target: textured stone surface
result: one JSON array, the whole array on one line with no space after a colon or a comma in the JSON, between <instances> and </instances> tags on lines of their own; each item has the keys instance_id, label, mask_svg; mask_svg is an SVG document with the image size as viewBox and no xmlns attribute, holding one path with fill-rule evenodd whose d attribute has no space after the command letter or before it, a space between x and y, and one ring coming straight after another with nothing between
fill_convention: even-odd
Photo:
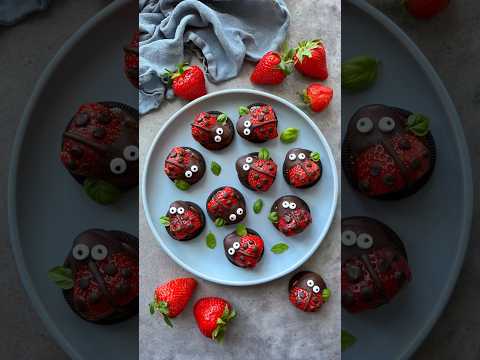
<instances>
[{"instance_id":1,"label":"textured stone surface","mask_svg":"<svg viewBox=\"0 0 480 360\"><path fill-rule=\"evenodd\" d=\"M333 294L331 300L319 313L311 314L302 313L288 302L287 291L289 276L265 285L243 288L220 286L201 280L193 300L183 314L175 319L175 326L173 330L166 327L161 319L148 313L147 305L151 300L153 290L157 284L174 277L188 275L162 251L146 223L141 205L140 219L141 285L140 310L140 359L202 360L207 359L267 359L271 360L296 359L314 360L319 359L340 359L339 333L340 325L339 267L340 256L339 208L332 228L319 249L302 268L317 271L323 275ZM323 132L332 148L339 168L340 112L340 72L339 68L340 50L340 0L322 1L322 6L317 6L315 2L307 0L289 0L288 2L292 17L288 41L294 45L301 39L320 38L325 42L328 53L330 76L326 83L334 88L335 95L332 104L325 112L311 116ZM205 295L220 295L232 301L239 314L229 328L223 346L219 346L201 335L197 330L192 313L193 302ZM142 118L140 136L140 153L143 160L154 137L170 115L185 103L177 100L164 105L161 109ZM295 72L281 86L260 89L282 96L294 103L298 102L296 92L304 88L309 81ZM238 78L215 86L208 83L208 92L230 88L252 88L249 78L253 65L247 64Z\"/></svg>"}]
</instances>

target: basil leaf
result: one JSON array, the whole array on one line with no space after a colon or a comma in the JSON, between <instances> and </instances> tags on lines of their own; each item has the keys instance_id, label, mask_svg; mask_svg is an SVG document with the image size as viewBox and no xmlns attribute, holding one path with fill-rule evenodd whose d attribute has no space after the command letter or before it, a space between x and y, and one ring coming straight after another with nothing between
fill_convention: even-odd
<instances>
[{"instance_id":1,"label":"basil leaf","mask_svg":"<svg viewBox=\"0 0 480 360\"><path fill-rule=\"evenodd\" d=\"M288 128L281 132L280 139L283 143L292 143L296 141L298 137L299 133L299 129L295 128Z\"/></svg>"},{"instance_id":2,"label":"basil leaf","mask_svg":"<svg viewBox=\"0 0 480 360\"><path fill-rule=\"evenodd\" d=\"M269 160L270 158L270 154L267 148L261 148L258 154L259 159L264 160Z\"/></svg>"},{"instance_id":3,"label":"basil leaf","mask_svg":"<svg viewBox=\"0 0 480 360\"><path fill-rule=\"evenodd\" d=\"M325 302L328 301L331 295L331 290L327 288L326 288L324 289L323 289L322 293L322 297Z\"/></svg>"},{"instance_id":4,"label":"basil leaf","mask_svg":"<svg viewBox=\"0 0 480 360\"><path fill-rule=\"evenodd\" d=\"M263 201L262 199L258 199L254 202L253 207L253 209L254 213L258 214L262 211L263 205Z\"/></svg>"},{"instance_id":5,"label":"basil leaf","mask_svg":"<svg viewBox=\"0 0 480 360\"><path fill-rule=\"evenodd\" d=\"M415 113L410 115L407 120L407 128L416 135L419 136L424 136L428 134L429 130L429 118L424 115L419 113Z\"/></svg>"},{"instance_id":6,"label":"basil leaf","mask_svg":"<svg viewBox=\"0 0 480 360\"><path fill-rule=\"evenodd\" d=\"M207 235L206 240L206 244L208 248L213 249L216 247L216 239L215 235L211 232L210 231Z\"/></svg>"},{"instance_id":7,"label":"basil leaf","mask_svg":"<svg viewBox=\"0 0 480 360\"><path fill-rule=\"evenodd\" d=\"M216 223L214 224L218 227L223 227L225 224L225 220L221 218L217 218L214 223Z\"/></svg>"},{"instance_id":8,"label":"basil leaf","mask_svg":"<svg viewBox=\"0 0 480 360\"><path fill-rule=\"evenodd\" d=\"M48 271L48 275L49 279L53 281L56 285L62 289L67 290L72 289L74 285L72 269L62 266L58 266L53 268Z\"/></svg>"},{"instance_id":9,"label":"basil leaf","mask_svg":"<svg viewBox=\"0 0 480 360\"><path fill-rule=\"evenodd\" d=\"M270 212L268 216L268 219L273 223L278 223L279 219L278 213L276 212Z\"/></svg>"},{"instance_id":10,"label":"basil leaf","mask_svg":"<svg viewBox=\"0 0 480 360\"><path fill-rule=\"evenodd\" d=\"M348 332L342 329L341 334L341 348L342 352L344 351L353 345L354 345L357 340L355 336L354 336Z\"/></svg>"},{"instance_id":11,"label":"basil leaf","mask_svg":"<svg viewBox=\"0 0 480 360\"><path fill-rule=\"evenodd\" d=\"M185 191L189 189L190 188L190 184L183 180L175 180L175 184L177 188L183 191Z\"/></svg>"},{"instance_id":12,"label":"basil leaf","mask_svg":"<svg viewBox=\"0 0 480 360\"><path fill-rule=\"evenodd\" d=\"M218 118L216 119L218 123L223 125L224 124L225 124L228 118L226 114L224 113L222 113L216 117Z\"/></svg>"},{"instance_id":13,"label":"basil leaf","mask_svg":"<svg viewBox=\"0 0 480 360\"><path fill-rule=\"evenodd\" d=\"M287 244L283 243L278 243L274 245L273 245L271 249L272 252L276 254L280 254L286 251L289 247Z\"/></svg>"},{"instance_id":14,"label":"basil leaf","mask_svg":"<svg viewBox=\"0 0 480 360\"><path fill-rule=\"evenodd\" d=\"M217 176L219 176L222 170L222 168L217 162L213 161L211 162L211 166L210 168L213 174Z\"/></svg>"},{"instance_id":15,"label":"basil leaf","mask_svg":"<svg viewBox=\"0 0 480 360\"><path fill-rule=\"evenodd\" d=\"M245 225L243 224L238 224L236 228L236 234L241 237L247 235L247 230Z\"/></svg>"},{"instance_id":16,"label":"basil leaf","mask_svg":"<svg viewBox=\"0 0 480 360\"><path fill-rule=\"evenodd\" d=\"M160 219L160 223L166 227L170 225L170 217L168 216L162 216Z\"/></svg>"},{"instance_id":17,"label":"basil leaf","mask_svg":"<svg viewBox=\"0 0 480 360\"><path fill-rule=\"evenodd\" d=\"M105 181L92 178L88 178L84 181L83 186L84 190L91 199L98 203L102 205L108 205L113 203L117 201L121 196L121 190L109 183Z\"/></svg>"},{"instance_id":18,"label":"basil leaf","mask_svg":"<svg viewBox=\"0 0 480 360\"><path fill-rule=\"evenodd\" d=\"M320 153L318 152L312 152L310 155L310 159L315 162L319 162L320 160Z\"/></svg>"},{"instance_id":19,"label":"basil leaf","mask_svg":"<svg viewBox=\"0 0 480 360\"><path fill-rule=\"evenodd\" d=\"M367 56L356 56L342 63L341 68L341 82L342 88L353 91L358 91L363 90L371 86L375 81L377 77L379 61L374 58Z\"/></svg>"},{"instance_id":20,"label":"basil leaf","mask_svg":"<svg viewBox=\"0 0 480 360\"><path fill-rule=\"evenodd\" d=\"M239 114L242 115L246 115L250 113L250 112L249 108L244 106L240 106L239 109Z\"/></svg>"}]
</instances>

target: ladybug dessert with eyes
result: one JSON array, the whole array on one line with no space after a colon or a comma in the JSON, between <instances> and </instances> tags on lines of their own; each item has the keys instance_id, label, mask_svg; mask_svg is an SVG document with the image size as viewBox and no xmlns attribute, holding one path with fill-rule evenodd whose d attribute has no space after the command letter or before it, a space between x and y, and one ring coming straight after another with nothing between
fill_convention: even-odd
<instances>
[{"instance_id":1,"label":"ladybug dessert with eyes","mask_svg":"<svg viewBox=\"0 0 480 360\"><path fill-rule=\"evenodd\" d=\"M320 180L322 173L322 165L320 159L320 154L317 152L313 152L309 150L299 148L295 148L288 151L285 158L283 166L283 174L285 179L288 184L296 188L307 188L313 186Z\"/></svg>"},{"instance_id":2,"label":"ladybug dessert with eyes","mask_svg":"<svg viewBox=\"0 0 480 360\"><path fill-rule=\"evenodd\" d=\"M186 201L174 201L169 207L167 214L160 219L161 223L165 226L168 233L172 238L181 241L185 241L193 239L201 233L205 226L205 217L200 207L194 203Z\"/></svg>"},{"instance_id":3,"label":"ladybug dessert with eyes","mask_svg":"<svg viewBox=\"0 0 480 360\"><path fill-rule=\"evenodd\" d=\"M194 139L207 149L212 150L220 150L230 145L233 140L235 132L233 124L226 114L218 111L210 111L208 112L202 112L196 116L192 125L192 135Z\"/></svg>"},{"instance_id":4,"label":"ladybug dessert with eyes","mask_svg":"<svg viewBox=\"0 0 480 360\"><path fill-rule=\"evenodd\" d=\"M269 190L276 178L277 166L275 162L270 157L268 150L263 148L258 152L251 153L238 159L236 163L236 169L240 182L246 187L254 191L265 192Z\"/></svg>"},{"instance_id":5,"label":"ladybug dessert with eyes","mask_svg":"<svg viewBox=\"0 0 480 360\"><path fill-rule=\"evenodd\" d=\"M221 187L213 191L209 196L207 200L207 211L209 216L215 223L218 227L240 223L246 216L247 211L244 197L239 191L232 187L226 186L225 187Z\"/></svg>"},{"instance_id":6,"label":"ladybug dessert with eyes","mask_svg":"<svg viewBox=\"0 0 480 360\"><path fill-rule=\"evenodd\" d=\"M242 224L238 224L236 231L231 233L225 237L224 242L225 253L229 261L235 265L244 268L254 268L260 261L264 252L264 244L263 240L258 233L251 229L247 228Z\"/></svg>"},{"instance_id":7,"label":"ladybug dessert with eyes","mask_svg":"<svg viewBox=\"0 0 480 360\"><path fill-rule=\"evenodd\" d=\"M272 206L271 211L269 215L269 219L276 228L286 236L293 236L302 232L311 224L312 220L310 209L306 202L294 195L286 195L288 196L283 196L276 200Z\"/></svg>"},{"instance_id":8,"label":"ladybug dessert with eyes","mask_svg":"<svg viewBox=\"0 0 480 360\"><path fill-rule=\"evenodd\" d=\"M236 129L239 135L243 138L254 143L262 143L275 138L278 136L278 122L276 114L271 105L260 103L252 104L247 107L243 106L239 108L239 112L240 116L236 125Z\"/></svg>"},{"instance_id":9,"label":"ladybug dessert with eyes","mask_svg":"<svg viewBox=\"0 0 480 360\"><path fill-rule=\"evenodd\" d=\"M138 313L138 303L139 285L138 272L139 268L138 251L138 239L134 236L121 231L108 231L97 229L91 229L82 233L75 239L71 250L63 266L55 267L49 271L49 278L62 288L65 299L74 312L82 318L88 321L101 324L109 324L128 319Z\"/></svg>"},{"instance_id":10,"label":"ladybug dessert with eyes","mask_svg":"<svg viewBox=\"0 0 480 360\"><path fill-rule=\"evenodd\" d=\"M85 191L91 198L101 204L109 204L114 202L120 197L121 193L138 185L138 111L124 104L111 102L83 104L73 117L63 134L60 158L65 167L78 182L83 185Z\"/></svg>"},{"instance_id":11,"label":"ladybug dessert with eyes","mask_svg":"<svg viewBox=\"0 0 480 360\"><path fill-rule=\"evenodd\" d=\"M166 175L176 184L176 186L182 190L186 190L191 186L201 180L205 172L206 165L203 157L197 150L187 147L181 147L177 146L172 149L165 160L165 167L164 167Z\"/></svg>"},{"instance_id":12,"label":"ladybug dessert with eyes","mask_svg":"<svg viewBox=\"0 0 480 360\"><path fill-rule=\"evenodd\" d=\"M139 75L139 33L140 32L136 31L132 39L128 45L124 47L124 70L125 74L134 87L139 88L139 79L138 81Z\"/></svg>"},{"instance_id":13,"label":"ladybug dessert with eyes","mask_svg":"<svg viewBox=\"0 0 480 360\"><path fill-rule=\"evenodd\" d=\"M434 169L436 153L434 140L429 130L429 119L420 114L415 114L403 109L381 105L368 105L358 110L349 122L342 148L342 165L347 178L353 187L367 196L374 198L391 200L398 199L411 195L421 188L429 179Z\"/></svg>"},{"instance_id":14,"label":"ladybug dessert with eyes","mask_svg":"<svg viewBox=\"0 0 480 360\"><path fill-rule=\"evenodd\" d=\"M289 299L292 304L299 309L306 312L314 312L320 310L323 304L329 300L331 293L322 277L315 272L307 271L301 271L293 276L289 282Z\"/></svg>"},{"instance_id":15,"label":"ladybug dessert with eyes","mask_svg":"<svg viewBox=\"0 0 480 360\"><path fill-rule=\"evenodd\" d=\"M365 217L352 217L342 219L341 287L342 291L342 306L350 312L355 313L378 307L391 301L396 295L412 278L404 245L396 233L386 225L376 220Z\"/></svg>"}]
</instances>

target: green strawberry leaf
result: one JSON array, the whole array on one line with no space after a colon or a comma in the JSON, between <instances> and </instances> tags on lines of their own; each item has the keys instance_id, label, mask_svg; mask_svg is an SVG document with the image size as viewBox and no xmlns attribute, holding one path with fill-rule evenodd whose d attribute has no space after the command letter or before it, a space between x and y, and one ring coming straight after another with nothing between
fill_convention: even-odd
<instances>
[{"instance_id":1,"label":"green strawberry leaf","mask_svg":"<svg viewBox=\"0 0 480 360\"><path fill-rule=\"evenodd\" d=\"M295 142L297 140L299 133L299 129L295 128L288 128L281 132L280 139L282 142L287 144Z\"/></svg>"},{"instance_id":2,"label":"green strawberry leaf","mask_svg":"<svg viewBox=\"0 0 480 360\"><path fill-rule=\"evenodd\" d=\"M217 218L215 221L215 225L218 227L223 227L225 224L225 220L221 218Z\"/></svg>"},{"instance_id":3,"label":"green strawberry leaf","mask_svg":"<svg viewBox=\"0 0 480 360\"><path fill-rule=\"evenodd\" d=\"M429 130L429 122L430 122L429 118L424 115L419 113L415 113L410 115L407 120L407 129L411 131L413 133L418 136L424 136L428 134Z\"/></svg>"},{"instance_id":4,"label":"green strawberry leaf","mask_svg":"<svg viewBox=\"0 0 480 360\"><path fill-rule=\"evenodd\" d=\"M170 217L168 216L162 216L160 219L160 224L165 226L166 227L170 226Z\"/></svg>"},{"instance_id":5,"label":"green strawberry leaf","mask_svg":"<svg viewBox=\"0 0 480 360\"><path fill-rule=\"evenodd\" d=\"M310 159L315 162L319 162L320 160L320 153L318 152L312 152L310 155Z\"/></svg>"},{"instance_id":6,"label":"green strawberry leaf","mask_svg":"<svg viewBox=\"0 0 480 360\"><path fill-rule=\"evenodd\" d=\"M288 250L289 246L285 243L280 242L272 246L271 251L275 254L280 254Z\"/></svg>"},{"instance_id":7,"label":"green strawberry leaf","mask_svg":"<svg viewBox=\"0 0 480 360\"><path fill-rule=\"evenodd\" d=\"M74 285L73 274L71 269L63 266L56 266L48 271L48 275L49 279L53 281L56 285L62 289L67 290L72 289Z\"/></svg>"},{"instance_id":8,"label":"green strawberry leaf","mask_svg":"<svg viewBox=\"0 0 480 360\"><path fill-rule=\"evenodd\" d=\"M249 108L244 106L240 106L239 109L239 114L242 115L248 115L250 112Z\"/></svg>"},{"instance_id":9,"label":"green strawberry leaf","mask_svg":"<svg viewBox=\"0 0 480 360\"><path fill-rule=\"evenodd\" d=\"M323 289L322 293L322 297L325 302L327 302L329 299L331 295L331 290L327 288Z\"/></svg>"},{"instance_id":10,"label":"green strawberry leaf","mask_svg":"<svg viewBox=\"0 0 480 360\"><path fill-rule=\"evenodd\" d=\"M102 205L108 205L113 203L117 201L121 196L121 190L109 183L105 181L92 178L88 178L84 181L83 186L84 190L89 197L96 202Z\"/></svg>"},{"instance_id":11,"label":"green strawberry leaf","mask_svg":"<svg viewBox=\"0 0 480 360\"><path fill-rule=\"evenodd\" d=\"M213 161L212 160L210 168L213 174L217 176L219 176L222 170L222 167L217 162Z\"/></svg>"},{"instance_id":12,"label":"green strawberry leaf","mask_svg":"<svg viewBox=\"0 0 480 360\"><path fill-rule=\"evenodd\" d=\"M211 232L210 231L207 235L206 240L206 244L208 248L213 249L216 247L216 239L215 235Z\"/></svg>"},{"instance_id":13,"label":"green strawberry leaf","mask_svg":"<svg viewBox=\"0 0 480 360\"><path fill-rule=\"evenodd\" d=\"M342 88L352 91L358 91L363 90L371 86L375 81L377 77L379 61L378 60L368 56L357 56L346 61L341 64L341 84Z\"/></svg>"},{"instance_id":14,"label":"green strawberry leaf","mask_svg":"<svg viewBox=\"0 0 480 360\"><path fill-rule=\"evenodd\" d=\"M245 225L243 224L238 224L236 228L236 234L241 237L247 235L247 229Z\"/></svg>"},{"instance_id":15,"label":"green strawberry leaf","mask_svg":"<svg viewBox=\"0 0 480 360\"><path fill-rule=\"evenodd\" d=\"M259 159L264 160L269 160L270 158L270 154L268 150L269 149L263 148L262 147L259 151L258 155Z\"/></svg>"},{"instance_id":16,"label":"green strawberry leaf","mask_svg":"<svg viewBox=\"0 0 480 360\"><path fill-rule=\"evenodd\" d=\"M150 303L149 304L149 310L151 315L155 315L155 312L159 312L162 316L164 321L169 327L173 327L173 325L169 317L169 312L168 303L164 301L154 301Z\"/></svg>"},{"instance_id":17,"label":"green strawberry leaf","mask_svg":"<svg viewBox=\"0 0 480 360\"><path fill-rule=\"evenodd\" d=\"M190 188L190 184L183 180L175 180L175 184L177 188L183 191L185 191L189 189Z\"/></svg>"},{"instance_id":18,"label":"green strawberry leaf","mask_svg":"<svg viewBox=\"0 0 480 360\"><path fill-rule=\"evenodd\" d=\"M262 199L258 199L254 202L253 207L253 209L254 213L258 214L262 211L263 205L263 201Z\"/></svg>"},{"instance_id":19,"label":"green strawberry leaf","mask_svg":"<svg viewBox=\"0 0 480 360\"><path fill-rule=\"evenodd\" d=\"M226 122L228 118L228 116L224 113L222 113L216 117L218 118L216 119L219 124L224 125Z\"/></svg>"},{"instance_id":20,"label":"green strawberry leaf","mask_svg":"<svg viewBox=\"0 0 480 360\"><path fill-rule=\"evenodd\" d=\"M155 312L155 304L156 303L153 302L149 303L149 310L151 315L153 315Z\"/></svg>"},{"instance_id":21,"label":"green strawberry leaf","mask_svg":"<svg viewBox=\"0 0 480 360\"><path fill-rule=\"evenodd\" d=\"M173 325L170 319L167 315L163 314L163 319L166 324L170 327L173 328Z\"/></svg>"},{"instance_id":22,"label":"green strawberry leaf","mask_svg":"<svg viewBox=\"0 0 480 360\"><path fill-rule=\"evenodd\" d=\"M351 334L345 330L342 329L341 334L341 348L342 352L344 351L353 345L354 345L357 340L356 337Z\"/></svg>"},{"instance_id":23,"label":"green strawberry leaf","mask_svg":"<svg viewBox=\"0 0 480 360\"><path fill-rule=\"evenodd\" d=\"M278 223L279 219L278 213L276 212L270 212L268 216L268 219L273 223Z\"/></svg>"}]
</instances>

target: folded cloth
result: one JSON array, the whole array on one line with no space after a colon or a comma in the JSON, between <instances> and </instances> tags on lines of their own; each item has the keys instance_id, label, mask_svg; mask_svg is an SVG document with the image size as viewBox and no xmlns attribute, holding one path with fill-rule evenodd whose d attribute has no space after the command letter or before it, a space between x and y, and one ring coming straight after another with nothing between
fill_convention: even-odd
<instances>
[{"instance_id":1,"label":"folded cloth","mask_svg":"<svg viewBox=\"0 0 480 360\"><path fill-rule=\"evenodd\" d=\"M0 25L12 25L23 19L23 18L31 13L42 10L46 9L49 3L49 0L0 0Z\"/></svg>"},{"instance_id":2,"label":"folded cloth","mask_svg":"<svg viewBox=\"0 0 480 360\"><path fill-rule=\"evenodd\" d=\"M139 80L140 84L139 101L139 109L142 114L159 107L167 91L162 75L166 69L175 70L176 65L186 60L193 54L201 57L208 80L214 83L232 78L238 75L244 60L258 61L265 52L279 48L286 38L289 21L289 12L283 0L172 0L139 0L140 10L139 21L140 35L140 57Z\"/></svg>"}]
</instances>

